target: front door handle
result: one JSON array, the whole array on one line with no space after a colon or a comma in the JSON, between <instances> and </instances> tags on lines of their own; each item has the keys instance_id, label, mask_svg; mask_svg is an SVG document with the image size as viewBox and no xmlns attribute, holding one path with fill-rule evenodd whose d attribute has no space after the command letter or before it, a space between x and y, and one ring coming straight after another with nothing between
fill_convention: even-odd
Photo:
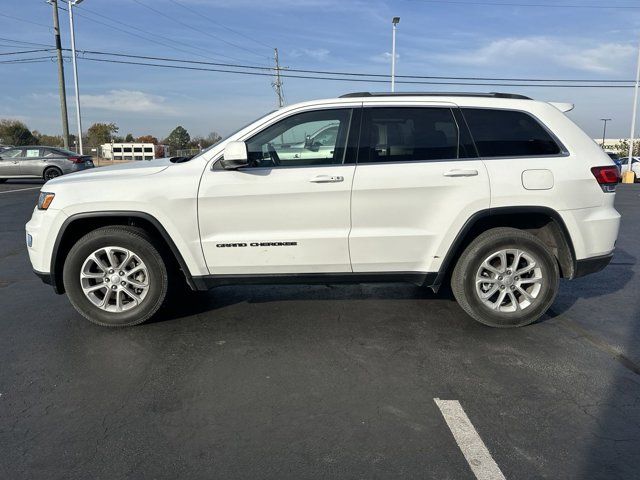
<instances>
[{"instance_id":1,"label":"front door handle","mask_svg":"<svg viewBox=\"0 0 640 480\"><path fill-rule=\"evenodd\" d=\"M319 175L315 177L311 178L313 179L308 180L313 183L336 183L344 181L344 177L342 176L341 176Z\"/></svg>"},{"instance_id":2,"label":"front door handle","mask_svg":"<svg viewBox=\"0 0 640 480\"><path fill-rule=\"evenodd\" d=\"M459 169L454 169L449 171L448 171L443 174L446 177L464 177L477 176L479 171L471 169L469 170Z\"/></svg>"}]
</instances>

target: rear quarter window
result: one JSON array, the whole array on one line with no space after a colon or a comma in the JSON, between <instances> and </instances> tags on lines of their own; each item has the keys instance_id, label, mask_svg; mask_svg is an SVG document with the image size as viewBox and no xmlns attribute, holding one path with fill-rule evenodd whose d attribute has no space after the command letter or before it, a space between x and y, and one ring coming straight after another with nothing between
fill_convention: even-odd
<instances>
[{"instance_id":1,"label":"rear quarter window","mask_svg":"<svg viewBox=\"0 0 640 480\"><path fill-rule=\"evenodd\" d=\"M508 110L472 108L463 108L462 111L481 157L505 157L558 155L563 152L558 144L547 130L532 116L524 112Z\"/></svg>"}]
</instances>

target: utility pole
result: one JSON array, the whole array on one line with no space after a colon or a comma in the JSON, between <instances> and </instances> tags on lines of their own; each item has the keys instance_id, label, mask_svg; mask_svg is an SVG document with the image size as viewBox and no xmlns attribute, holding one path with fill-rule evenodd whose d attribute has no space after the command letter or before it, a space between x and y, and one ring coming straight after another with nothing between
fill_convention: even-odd
<instances>
[{"instance_id":1,"label":"utility pole","mask_svg":"<svg viewBox=\"0 0 640 480\"><path fill-rule=\"evenodd\" d=\"M278 107L280 108L284 106L284 97L283 93L282 82L280 74L280 68L278 50L277 48L274 48L274 55L276 75L276 80L271 84L275 89L278 100Z\"/></svg>"},{"instance_id":2,"label":"utility pole","mask_svg":"<svg viewBox=\"0 0 640 480\"><path fill-rule=\"evenodd\" d=\"M83 156L82 129L79 91L75 43L75 38L73 18L73 6L74 6L82 2L84 0L68 0L68 7L70 26L70 30L72 54L72 61L74 73L75 98L76 100L76 116L78 132L78 153Z\"/></svg>"},{"instance_id":3,"label":"utility pole","mask_svg":"<svg viewBox=\"0 0 640 480\"><path fill-rule=\"evenodd\" d=\"M391 77L391 93L395 92L395 74L396 52L396 33L397 25L400 21L400 17L393 17L392 22L393 26L392 33L392 54Z\"/></svg>"},{"instance_id":4,"label":"utility pole","mask_svg":"<svg viewBox=\"0 0 640 480\"><path fill-rule=\"evenodd\" d=\"M602 146L603 151L605 148L605 144L606 132L607 122L611 121L613 119L607 118L601 118L603 119L599 119L604 123L603 129Z\"/></svg>"},{"instance_id":5,"label":"utility pole","mask_svg":"<svg viewBox=\"0 0 640 480\"><path fill-rule=\"evenodd\" d=\"M62 133L64 148L69 149L69 132L68 117L66 95L63 60L59 24L57 0L49 0L49 2L53 8L53 19L54 27L55 45L57 53L59 89L59 92L61 108L62 128Z\"/></svg>"}]
</instances>

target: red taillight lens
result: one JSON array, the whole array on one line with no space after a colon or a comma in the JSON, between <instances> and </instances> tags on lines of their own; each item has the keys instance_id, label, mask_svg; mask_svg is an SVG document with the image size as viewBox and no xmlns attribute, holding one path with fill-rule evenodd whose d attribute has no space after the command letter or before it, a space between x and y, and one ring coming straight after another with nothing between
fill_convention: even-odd
<instances>
[{"instance_id":1,"label":"red taillight lens","mask_svg":"<svg viewBox=\"0 0 640 480\"><path fill-rule=\"evenodd\" d=\"M72 162L73 163L82 163L83 161L81 157L68 157L68 160Z\"/></svg>"},{"instance_id":2,"label":"red taillight lens","mask_svg":"<svg viewBox=\"0 0 640 480\"><path fill-rule=\"evenodd\" d=\"M605 166L601 167L592 167L591 171L604 192L611 192L615 191L615 186L619 183L620 179L619 172L616 166Z\"/></svg>"}]
</instances>

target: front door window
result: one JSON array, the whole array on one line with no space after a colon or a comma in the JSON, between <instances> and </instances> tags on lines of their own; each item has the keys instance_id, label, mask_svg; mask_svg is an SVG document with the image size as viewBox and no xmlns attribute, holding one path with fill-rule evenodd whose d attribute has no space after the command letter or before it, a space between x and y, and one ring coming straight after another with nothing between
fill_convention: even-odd
<instances>
[{"instance_id":1,"label":"front door window","mask_svg":"<svg viewBox=\"0 0 640 480\"><path fill-rule=\"evenodd\" d=\"M267 128L247 141L250 165L254 167L289 167L319 165L335 165L344 163L346 153L347 135L351 118L351 109L328 109L302 113L291 116Z\"/></svg>"}]
</instances>

